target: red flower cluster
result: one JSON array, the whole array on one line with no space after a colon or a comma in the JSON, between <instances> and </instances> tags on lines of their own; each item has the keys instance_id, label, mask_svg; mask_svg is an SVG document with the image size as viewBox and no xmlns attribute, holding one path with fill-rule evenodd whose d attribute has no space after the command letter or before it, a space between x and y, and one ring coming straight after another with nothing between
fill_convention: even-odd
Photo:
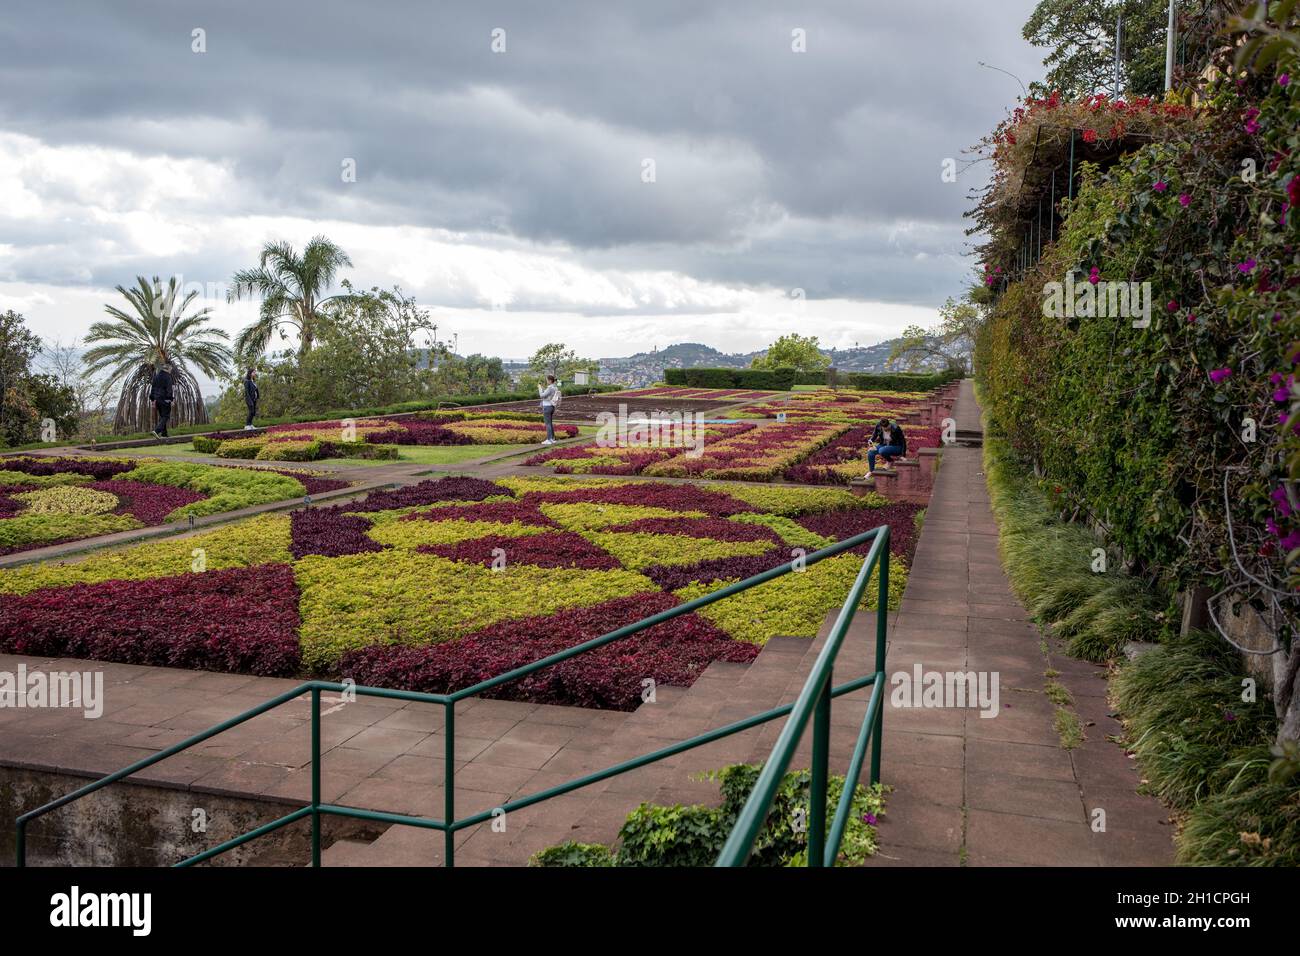
<instances>
[{"instance_id":1,"label":"red flower cluster","mask_svg":"<svg viewBox=\"0 0 1300 956\"><path fill-rule=\"evenodd\" d=\"M264 565L136 581L112 581L49 589L0 601L0 652L49 657L62 657L290 677L300 666L298 593L292 569L285 565Z\"/></svg>"},{"instance_id":2,"label":"red flower cluster","mask_svg":"<svg viewBox=\"0 0 1300 956\"><path fill-rule=\"evenodd\" d=\"M648 592L590 607L496 624L452 643L421 647L373 645L346 654L340 672L360 684L438 693L453 691L534 661L678 604L669 594ZM748 662L758 655L759 647L736 641L707 621L694 615L684 615L599 649L588 652L491 691L486 696L525 701L633 711L640 703L645 678L660 684L689 686L713 660Z\"/></svg>"}]
</instances>

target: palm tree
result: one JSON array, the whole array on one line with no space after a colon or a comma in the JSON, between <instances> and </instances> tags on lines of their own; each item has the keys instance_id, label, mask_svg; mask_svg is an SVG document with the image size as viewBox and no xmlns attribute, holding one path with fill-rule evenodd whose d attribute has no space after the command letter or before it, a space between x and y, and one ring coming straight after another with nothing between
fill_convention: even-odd
<instances>
[{"instance_id":1,"label":"palm tree","mask_svg":"<svg viewBox=\"0 0 1300 956\"><path fill-rule=\"evenodd\" d=\"M265 351L274 332L286 325L295 329L299 337L299 358L311 349L324 312L330 304L337 305L350 298L348 294L323 298L323 293L331 286L339 269L353 264L346 253L324 236L316 236L309 241L300 257L288 242L269 242L263 247L258 268L240 270L234 274L229 300L233 301L247 295L258 295L262 300L258 320L241 332L236 340L235 347L242 365L257 358Z\"/></svg>"},{"instance_id":2,"label":"palm tree","mask_svg":"<svg viewBox=\"0 0 1300 956\"><path fill-rule=\"evenodd\" d=\"M181 297L176 277L171 277L165 287L157 276L150 281L139 275L135 288L115 287L131 306L127 311L107 304L105 310L114 320L94 322L84 340L88 343L101 343L84 353L87 377L107 370L106 390L122 385L114 422L115 433L147 431L153 422L149 391L156 368L169 362L174 368L173 421L177 424L206 423L207 417L199 386L191 367L216 380L229 373L232 358L224 331L203 327L212 319L210 306L188 314L188 307L200 293L195 289Z\"/></svg>"}]
</instances>

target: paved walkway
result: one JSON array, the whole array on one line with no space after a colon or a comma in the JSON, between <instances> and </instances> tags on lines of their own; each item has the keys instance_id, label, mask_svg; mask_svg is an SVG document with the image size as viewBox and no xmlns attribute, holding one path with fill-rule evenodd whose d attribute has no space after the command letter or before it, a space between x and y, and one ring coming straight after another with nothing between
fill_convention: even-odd
<instances>
[{"instance_id":1,"label":"paved walkway","mask_svg":"<svg viewBox=\"0 0 1300 956\"><path fill-rule=\"evenodd\" d=\"M983 718L977 709L888 708L885 714L884 780L895 787L881 831L883 849L870 865L1158 865L1172 863L1172 827L1158 801L1135 794L1140 778L1122 748L1105 739L1122 731L1107 707L1105 669L1069 658L1044 639L1012 592L999 558L997 526L991 511L979 448L947 447L944 454L900 610L892 627L886 667L891 675L922 670L991 672L1000 678L997 717ZM1084 726L1085 742L1071 751L1063 748L1054 726L1055 706L1043 693L1049 667L1075 700L1072 709ZM954 412L959 429L979 429L979 410L969 381L963 383ZM1095 830L1092 823L1098 810L1104 811L1104 830Z\"/></svg>"}]
</instances>

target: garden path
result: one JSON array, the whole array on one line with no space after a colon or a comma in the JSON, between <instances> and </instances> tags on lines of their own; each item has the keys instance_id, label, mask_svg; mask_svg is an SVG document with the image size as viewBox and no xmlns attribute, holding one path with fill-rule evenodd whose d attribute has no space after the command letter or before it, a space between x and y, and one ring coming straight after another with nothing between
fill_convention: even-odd
<instances>
[{"instance_id":1,"label":"garden path","mask_svg":"<svg viewBox=\"0 0 1300 956\"><path fill-rule=\"evenodd\" d=\"M1123 730L1108 706L1105 669L1069 657L1037 628L1013 593L998 556L998 528L991 511L980 448L946 447L899 612L893 622L887 660L889 673L974 671L999 675L999 699L995 718L982 718L978 709L888 707L885 713L884 781L894 787L880 831L883 848L868 865L1163 865L1173 862L1172 825L1159 801L1136 793L1140 775L1121 747L1107 739ZM1055 726L1056 708L1043 692L1049 668L1069 692L1086 739L1077 748L1064 750ZM980 430L980 413L970 380L963 382L953 413L961 430Z\"/></svg>"}]
</instances>

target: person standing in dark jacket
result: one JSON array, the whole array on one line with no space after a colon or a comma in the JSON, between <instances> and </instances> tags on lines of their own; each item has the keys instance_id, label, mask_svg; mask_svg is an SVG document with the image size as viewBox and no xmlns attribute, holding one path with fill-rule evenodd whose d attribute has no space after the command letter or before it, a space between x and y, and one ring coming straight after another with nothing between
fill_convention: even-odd
<instances>
[{"instance_id":1,"label":"person standing in dark jacket","mask_svg":"<svg viewBox=\"0 0 1300 956\"><path fill-rule=\"evenodd\" d=\"M153 432L156 437L163 438L168 437L168 426L174 394L173 389L172 367L170 363L164 363L154 374L151 382L150 399L153 403L157 414L157 424Z\"/></svg>"},{"instance_id":2,"label":"person standing in dark jacket","mask_svg":"<svg viewBox=\"0 0 1300 956\"><path fill-rule=\"evenodd\" d=\"M877 456L883 457L888 464L895 458L904 456L907 449L906 437L900 425L887 419L882 419L874 429L871 439L873 447L869 449L868 454L869 478L874 471Z\"/></svg>"},{"instance_id":3,"label":"person standing in dark jacket","mask_svg":"<svg viewBox=\"0 0 1300 956\"><path fill-rule=\"evenodd\" d=\"M260 392L255 380L256 376L255 369L250 367L247 371L243 383L247 414L245 430L254 430L254 419L260 399Z\"/></svg>"}]
</instances>

